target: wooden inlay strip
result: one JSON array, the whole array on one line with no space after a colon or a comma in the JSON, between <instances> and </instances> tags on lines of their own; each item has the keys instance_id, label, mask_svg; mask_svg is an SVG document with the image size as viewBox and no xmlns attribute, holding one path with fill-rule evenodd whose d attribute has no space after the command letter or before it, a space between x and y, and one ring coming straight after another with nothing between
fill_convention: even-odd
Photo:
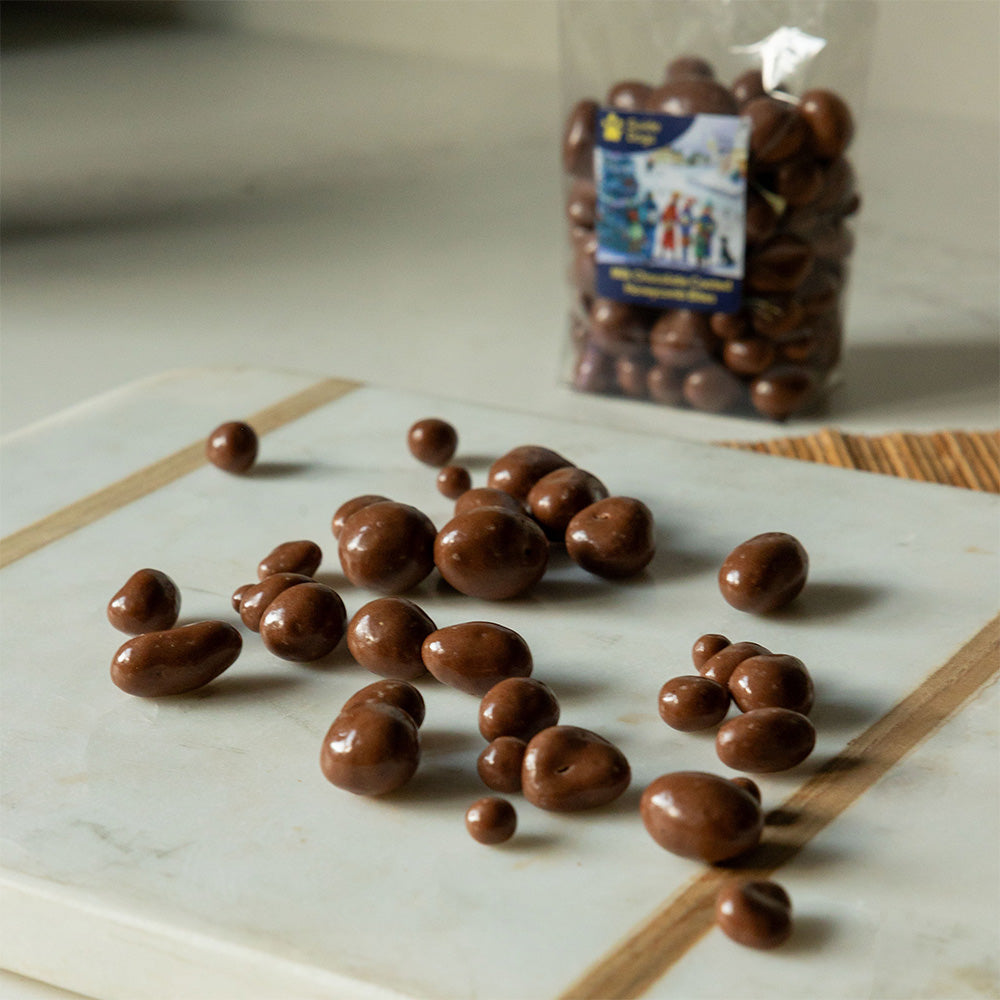
<instances>
[{"instance_id":1,"label":"wooden inlay strip","mask_svg":"<svg viewBox=\"0 0 1000 1000\"><path fill-rule=\"evenodd\" d=\"M791 822L766 827L764 840L742 865L709 868L699 874L560 995L560 1000L625 1000L641 996L713 927L715 895L723 882L732 877L766 878L799 853L808 842L845 810L1000 672L1000 619L999 615L907 696L812 775L798 790L782 803L778 810Z\"/></svg>"},{"instance_id":2,"label":"wooden inlay strip","mask_svg":"<svg viewBox=\"0 0 1000 1000\"><path fill-rule=\"evenodd\" d=\"M205 463L205 442L201 439L10 534L0 541L0 569L57 540L151 493L193 471ZM305 415L357 388L359 383L342 379L328 378L316 383L259 411L245 419L262 436Z\"/></svg>"}]
</instances>

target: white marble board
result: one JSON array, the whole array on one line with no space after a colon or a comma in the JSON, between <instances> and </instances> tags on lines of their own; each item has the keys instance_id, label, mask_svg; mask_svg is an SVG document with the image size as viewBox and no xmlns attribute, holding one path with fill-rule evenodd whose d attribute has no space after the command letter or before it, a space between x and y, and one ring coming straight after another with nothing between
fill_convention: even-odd
<instances>
[{"instance_id":1,"label":"white marble board","mask_svg":"<svg viewBox=\"0 0 1000 1000\"><path fill-rule=\"evenodd\" d=\"M26 975L102 998L344 997L527 998L557 996L702 869L655 846L638 821L637 798L647 782L667 770L698 768L725 773L709 738L675 733L658 720L655 694L668 676L691 671L688 650L699 633L717 631L802 657L816 678L818 746L806 765L759 782L772 808L942 664L993 617L997 608L997 498L956 490L363 386L264 437L260 474L238 479L206 465L5 567L0 575L3 634L3 965ZM317 764L320 740L345 697L374 678L353 663L343 646L320 666L293 665L270 656L252 632L231 671L198 693L159 701L132 699L110 684L107 665L123 638L104 619L106 600L135 568L154 565L174 577L183 592L182 622L217 616L236 622L228 597L277 541L313 537L327 553L319 576L340 589L350 614L372 596L345 583L328 525L338 503L361 492L379 492L421 507L440 526L451 508L404 446L409 423L431 413L452 420L461 433L460 455L481 485L490 460L517 443L546 443L600 476L613 491L644 498L658 519L659 554L643 578L617 585L595 579L557 557L539 588L521 600L490 604L447 592L433 576L412 594L440 625L483 618L512 626L530 642L539 676L558 693L565 721L593 728L618 743L633 763L634 785L616 805L591 814L549 815L518 800L519 833L501 849L479 846L464 832L463 809L484 791L475 774L477 700L431 682L420 682L428 705L422 768L409 787L382 802L354 797L325 783ZM820 835L779 875L796 902L801 927L784 952L761 956L710 932L649 989L649 995L699 997L991 996L997 988L998 838L997 700L995 683L985 689ZM139 436L112 432L151 407L203 414L205 430L310 383L288 375L212 376L214 410L206 404L205 377L194 374L120 393L5 444L5 493L22 498L5 534L50 511L49 484L63 465L62 502L121 476L154 460L190 441L165 420ZM717 593L715 570L732 545L762 530L789 530L803 541L813 560L809 586L792 610L762 620L731 610ZM86 471L72 472L82 424L95 428Z\"/></svg>"}]
</instances>

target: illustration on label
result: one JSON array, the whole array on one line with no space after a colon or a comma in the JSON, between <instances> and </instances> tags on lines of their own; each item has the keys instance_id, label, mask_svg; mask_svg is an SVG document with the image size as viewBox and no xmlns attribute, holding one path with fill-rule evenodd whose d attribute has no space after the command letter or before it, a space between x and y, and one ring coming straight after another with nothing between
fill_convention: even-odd
<instances>
[{"instance_id":1,"label":"illustration on label","mask_svg":"<svg viewBox=\"0 0 1000 1000\"><path fill-rule=\"evenodd\" d=\"M688 116L659 115L605 108L599 115L595 163L597 195L597 294L604 297L662 308L684 308L731 312L740 308L745 246L745 205L749 122L736 116L707 114Z\"/></svg>"}]
</instances>

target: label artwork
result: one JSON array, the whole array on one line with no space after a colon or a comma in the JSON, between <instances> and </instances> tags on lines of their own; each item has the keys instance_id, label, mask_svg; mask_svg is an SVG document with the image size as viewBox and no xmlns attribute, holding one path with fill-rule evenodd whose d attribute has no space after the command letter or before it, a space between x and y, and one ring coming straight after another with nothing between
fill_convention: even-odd
<instances>
[{"instance_id":1,"label":"label artwork","mask_svg":"<svg viewBox=\"0 0 1000 1000\"><path fill-rule=\"evenodd\" d=\"M669 116L605 108L600 111L595 156L595 181L597 189L597 293L603 297L661 308L681 308L729 312L737 311L741 303L745 242L745 202L749 121L729 115Z\"/></svg>"}]
</instances>

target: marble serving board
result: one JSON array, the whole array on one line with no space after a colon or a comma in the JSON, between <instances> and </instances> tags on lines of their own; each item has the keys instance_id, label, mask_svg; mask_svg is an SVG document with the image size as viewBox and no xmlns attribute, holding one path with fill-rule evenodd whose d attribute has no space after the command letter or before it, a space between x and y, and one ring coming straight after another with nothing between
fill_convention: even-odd
<instances>
[{"instance_id":1,"label":"marble serving board","mask_svg":"<svg viewBox=\"0 0 1000 1000\"><path fill-rule=\"evenodd\" d=\"M1000 985L996 643L998 498L959 490L288 373L180 372L97 400L4 441L2 589L2 966L99 998L513 998L605 996L768 998L995 996ZM478 618L518 630L533 650L536 674L558 694L563 721L594 729L617 743L631 760L634 784L614 806L575 815L546 814L514 796L520 826L508 845L484 848L465 833L463 811L479 795L477 700L429 680L419 683L427 703L422 766L408 787L382 801L356 797L328 785L317 766L321 739L344 699L372 679L341 647L320 664L302 666L275 659L249 631L238 663L203 691L159 701L132 698L110 684L108 663L123 638L105 620L107 598L141 565L165 570L183 591L182 623L215 616L237 623L229 597L277 542L311 537L325 549L319 578L339 589L351 614L373 596L342 577L328 523L337 505L353 495L374 491L421 507L440 527L451 514L430 470L407 453L405 429L428 414L452 420L462 437L458 456L481 486L490 461L517 443L545 443L600 476L613 492L642 497L657 517L658 555L642 577L617 585L587 575L556 552L545 579L525 598L491 604L452 593L434 575L411 593L440 626ZM818 748L803 766L759 781L773 821L750 870L773 870L794 901L798 929L783 950L764 954L737 947L703 919L707 894L719 872L660 850L643 830L636 808L643 786L667 770L700 769L724 773L709 736L674 733L657 718L656 693L667 677L691 671L690 644L708 630L802 657L816 679ZM787 612L761 619L732 610L718 595L716 569L733 545L766 529L793 532L811 553L809 587ZM267 428L255 473L234 478L200 461L200 441L219 421L259 414Z\"/></svg>"}]
</instances>

